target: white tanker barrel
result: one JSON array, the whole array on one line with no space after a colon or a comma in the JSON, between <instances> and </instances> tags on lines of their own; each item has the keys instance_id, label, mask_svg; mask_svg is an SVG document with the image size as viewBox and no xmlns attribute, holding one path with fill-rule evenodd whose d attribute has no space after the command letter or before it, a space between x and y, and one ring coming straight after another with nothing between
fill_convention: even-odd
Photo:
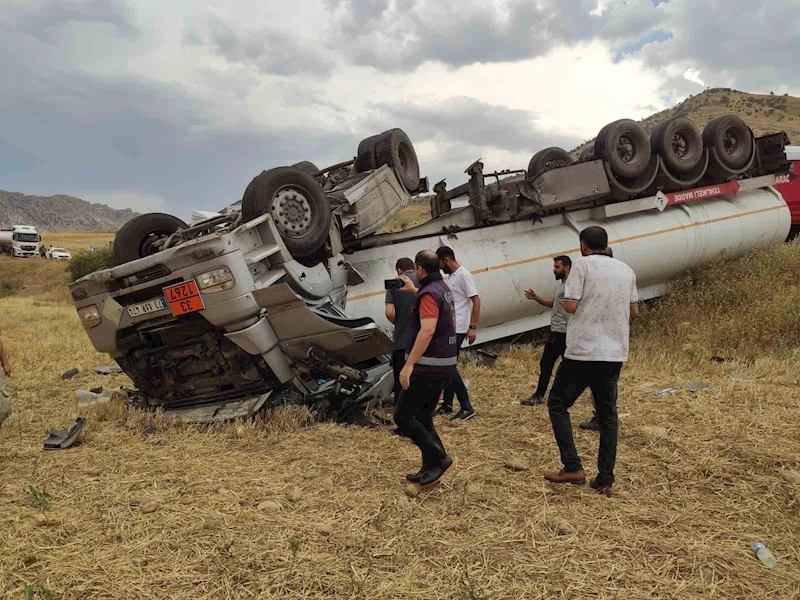
<instances>
[{"instance_id":1,"label":"white tanker barrel","mask_svg":"<svg viewBox=\"0 0 800 600\"><path fill-rule=\"evenodd\" d=\"M10 245L13 241L13 231L0 231L0 244L6 244Z\"/></svg>"},{"instance_id":2,"label":"white tanker barrel","mask_svg":"<svg viewBox=\"0 0 800 600\"><path fill-rule=\"evenodd\" d=\"M613 205L547 217L540 222L522 221L458 232L455 236L444 234L356 251L347 259L365 277L365 283L348 288L346 312L352 318L370 317L383 328L391 327L385 317L383 281L396 276L394 265L398 257L412 257L420 250L447 245L454 249L457 260L474 274L482 302L478 341L485 342L549 325L549 309L524 298L524 290L531 288L544 297L555 295L556 282L552 273L552 259L562 253L576 260L580 257L578 236L580 230L591 225L600 225L607 230L614 256L630 265L635 271L642 300L661 295L666 281L688 269L696 267L726 252L731 256L739 256L757 247L785 241L790 225L789 210L779 193L768 187L742 192L733 199L715 198L669 206L662 212L655 209L608 217L605 212L613 213Z\"/></svg>"}]
</instances>

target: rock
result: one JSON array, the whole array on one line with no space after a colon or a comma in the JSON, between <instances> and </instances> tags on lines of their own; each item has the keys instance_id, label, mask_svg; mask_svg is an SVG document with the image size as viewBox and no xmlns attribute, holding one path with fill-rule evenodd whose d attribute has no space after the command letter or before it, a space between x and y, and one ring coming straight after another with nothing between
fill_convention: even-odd
<instances>
[{"instance_id":1,"label":"rock","mask_svg":"<svg viewBox=\"0 0 800 600\"><path fill-rule=\"evenodd\" d=\"M474 483L469 483L466 487L464 492L468 495L474 495L480 492L480 487L478 484Z\"/></svg>"},{"instance_id":2,"label":"rock","mask_svg":"<svg viewBox=\"0 0 800 600\"><path fill-rule=\"evenodd\" d=\"M693 393L699 391L697 390L705 389L709 388L711 384L707 382L692 382L687 384L682 387L686 390Z\"/></svg>"},{"instance_id":3,"label":"rock","mask_svg":"<svg viewBox=\"0 0 800 600\"><path fill-rule=\"evenodd\" d=\"M333 526L329 524L320 524L317 528L318 532L322 534L327 536L331 534L333 531Z\"/></svg>"},{"instance_id":4,"label":"rock","mask_svg":"<svg viewBox=\"0 0 800 600\"><path fill-rule=\"evenodd\" d=\"M657 426L642 426L642 430L648 434L655 437L663 438L667 437L668 433L667 429L665 427Z\"/></svg>"},{"instance_id":5,"label":"rock","mask_svg":"<svg viewBox=\"0 0 800 600\"><path fill-rule=\"evenodd\" d=\"M61 375L61 379L65 379L63 380L69 379L73 377L79 373L79 369L75 368L73 368L66 371Z\"/></svg>"},{"instance_id":6,"label":"rock","mask_svg":"<svg viewBox=\"0 0 800 600\"><path fill-rule=\"evenodd\" d=\"M243 425L238 425L235 429L235 435L240 438L245 436L246 434L246 429Z\"/></svg>"},{"instance_id":7,"label":"rock","mask_svg":"<svg viewBox=\"0 0 800 600\"><path fill-rule=\"evenodd\" d=\"M505 461L504 466L509 469L515 471L525 471L529 468L524 462L519 459L513 458L515 459L509 459Z\"/></svg>"},{"instance_id":8,"label":"rock","mask_svg":"<svg viewBox=\"0 0 800 600\"><path fill-rule=\"evenodd\" d=\"M218 494L225 495L227 495L231 493L230 490L227 489L223 487L221 487L216 490Z\"/></svg>"},{"instance_id":9,"label":"rock","mask_svg":"<svg viewBox=\"0 0 800 600\"><path fill-rule=\"evenodd\" d=\"M262 511L266 510L273 511L278 511L282 509L280 504L274 501L270 500L265 500L257 505L257 510Z\"/></svg>"},{"instance_id":10,"label":"rock","mask_svg":"<svg viewBox=\"0 0 800 600\"><path fill-rule=\"evenodd\" d=\"M790 470L786 470L782 472L782 476L784 480L794 485L800 485L800 472Z\"/></svg>"},{"instance_id":11,"label":"rock","mask_svg":"<svg viewBox=\"0 0 800 600\"><path fill-rule=\"evenodd\" d=\"M408 482L404 489L405 495L409 498L415 498L419 495L420 491L418 486Z\"/></svg>"},{"instance_id":12,"label":"rock","mask_svg":"<svg viewBox=\"0 0 800 600\"><path fill-rule=\"evenodd\" d=\"M575 529L572 525L565 521L560 521L556 526L556 535L562 536L571 535L575 533Z\"/></svg>"},{"instance_id":13,"label":"rock","mask_svg":"<svg viewBox=\"0 0 800 600\"><path fill-rule=\"evenodd\" d=\"M91 469L87 469L85 472L86 475L90 477L97 477L101 475L102 474L102 470L97 468L93 468Z\"/></svg>"},{"instance_id":14,"label":"rock","mask_svg":"<svg viewBox=\"0 0 800 600\"><path fill-rule=\"evenodd\" d=\"M41 515L37 518L36 525L40 527L45 527L51 524L51 520L46 517L47 516Z\"/></svg>"},{"instance_id":15,"label":"rock","mask_svg":"<svg viewBox=\"0 0 800 600\"><path fill-rule=\"evenodd\" d=\"M334 481L332 477L329 476L322 479L321 478L320 484L326 487L331 487L334 485Z\"/></svg>"},{"instance_id":16,"label":"rock","mask_svg":"<svg viewBox=\"0 0 800 600\"><path fill-rule=\"evenodd\" d=\"M704 582L708 584L713 584L715 575L713 568L706 566L702 566L700 569L700 574L701 578Z\"/></svg>"},{"instance_id":17,"label":"rock","mask_svg":"<svg viewBox=\"0 0 800 600\"><path fill-rule=\"evenodd\" d=\"M143 496L135 497L130 499L129 504L130 506L135 507L142 506L147 504L151 502L150 498Z\"/></svg>"},{"instance_id":18,"label":"rock","mask_svg":"<svg viewBox=\"0 0 800 600\"><path fill-rule=\"evenodd\" d=\"M155 512L159 509L159 505L156 501L151 501L141 506L141 512L144 514L149 514Z\"/></svg>"},{"instance_id":19,"label":"rock","mask_svg":"<svg viewBox=\"0 0 800 600\"><path fill-rule=\"evenodd\" d=\"M134 566L145 566L148 564L148 560L143 558L132 558L131 561Z\"/></svg>"},{"instance_id":20,"label":"rock","mask_svg":"<svg viewBox=\"0 0 800 600\"><path fill-rule=\"evenodd\" d=\"M297 502L302 498L303 494L301 489L297 485L288 492L287 497L291 502Z\"/></svg>"}]
</instances>

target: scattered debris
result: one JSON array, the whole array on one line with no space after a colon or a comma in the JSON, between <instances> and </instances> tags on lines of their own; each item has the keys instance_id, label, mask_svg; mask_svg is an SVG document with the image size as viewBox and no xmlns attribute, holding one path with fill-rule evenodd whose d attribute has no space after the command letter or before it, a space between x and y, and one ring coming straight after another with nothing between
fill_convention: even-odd
<instances>
[{"instance_id":1,"label":"scattered debris","mask_svg":"<svg viewBox=\"0 0 800 600\"><path fill-rule=\"evenodd\" d=\"M415 498L419 495L420 491L419 486L409 483L405 486L404 491L407 497L411 498Z\"/></svg>"},{"instance_id":2,"label":"scattered debris","mask_svg":"<svg viewBox=\"0 0 800 600\"><path fill-rule=\"evenodd\" d=\"M79 373L79 369L75 368L73 368L66 371L61 375L61 379L65 379L63 380L69 379L73 377Z\"/></svg>"},{"instance_id":3,"label":"scattered debris","mask_svg":"<svg viewBox=\"0 0 800 600\"><path fill-rule=\"evenodd\" d=\"M509 459L505 461L504 466L509 469L515 471L526 471L529 467L522 461L518 459Z\"/></svg>"},{"instance_id":4,"label":"scattered debris","mask_svg":"<svg viewBox=\"0 0 800 600\"><path fill-rule=\"evenodd\" d=\"M659 398L671 396L676 394L680 392L679 388L669 387L665 387L645 394L646 396Z\"/></svg>"},{"instance_id":5,"label":"scattered debris","mask_svg":"<svg viewBox=\"0 0 800 600\"><path fill-rule=\"evenodd\" d=\"M668 436L668 432L667 428L660 426L642 426L642 430L652 436L657 437L664 438Z\"/></svg>"},{"instance_id":6,"label":"scattered debris","mask_svg":"<svg viewBox=\"0 0 800 600\"><path fill-rule=\"evenodd\" d=\"M702 566L700 569L700 574L701 578L705 583L710 584L714 582L715 573L712 567L708 566Z\"/></svg>"},{"instance_id":7,"label":"scattered debris","mask_svg":"<svg viewBox=\"0 0 800 600\"><path fill-rule=\"evenodd\" d=\"M755 380L736 377L731 377L730 376L729 381L733 383L737 383L750 384L755 383Z\"/></svg>"},{"instance_id":8,"label":"scattered debris","mask_svg":"<svg viewBox=\"0 0 800 600\"><path fill-rule=\"evenodd\" d=\"M156 501L151 501L141 506L141 512L144 514L149 514L155 512L159 509L159 505Z\"/></svg>"},{"instance_id":9,"label":"scattered debris","mask_svg":"<svg viewBox=\"0 0 800 600\"><path fill-rule=\"evenodd\" d=\"M783 479L789 483L796 485L800 485L800 472L791 470L786 470L781 473Z\"/></svg>"},{"instance_id":10,"label":"scattered debris","mask_svg":"<svg viewBox=\"0 0 800 600\"><path fill-rule=\"evenodd\" d=\"M73 426L68 430L49 430L49 437L44 441L44 450L52 450L65 449L75 445L81 432L86 424L86 419L79 416Z\"/></svg>"},{"instance_id":11,"label":"scattered debris","mask_svg":"<svg viewBox=\"0 0 800 600\"><path fill-rule=\"evenodd\" d=\"M141 496L137 497L130 498L129 505L132 507L137 507L145 505L151 502L151 499L145 496Z\"/></svg>"},{"instance_id":12,"label":"scattered debris","mask_svg":"<svg viewBox=\"0 0 800 600\"><path fill-rule=\"evenodd\" d=\"M492 366L499 357L499 355L490 351L483 349L478 349L474 351L480 363L486 366Z\"/></svg>"},{"instance_id":13,"label":"scattered debris","mask_svg":"<svg viewBox=\"0 0 800 600\"><path fill-rule=\"evenodd\" d=\"M102 375L123 374L124 372L120 367L116 366L96 366L94 369L94 373Z\"/></svg>"},{"instance_id":14,"label":"scattered debris","mask_svg":"<svg viewBox=\"0 0 800 600\"><path fill-rule=\"evenodd\" d=\"M576 530L572 525L565 521L557 523L556 530L556 534L560 536L565 536L574 534Z\"/></svg>"},{"instance_id":15,"label":"scattered debris","mask_svg":"<svg viewBox=\"0 0 800 600\"><path fill-rule=\"evenodd\" d=\"M298 486L294 486L287 494L287 498L292 502L296 502L301 499L303 495L302 490Z\"/></svg>"},{"instance_id":16,"label":"scattered debris","mask_svg":"<svg viewBox=\"0 0 800 600\"><path fill-rule=\"evenodd\" d=\"M150 425L143 430L143 435L148 436L152 435L158 432L157 428L155 426L151 425Z\"/></svg>"},{"instance_id":17,"label":"scattered debris","mask_svg":"<svg viewBox=\"0 0 800 600\"><path fill-rule=\"evenodd\" d=\"M256 508L260 511L268 510L273 511L278 511L282 509L280 504L274 501L270 500L265 500L258 504Z\"/></svg>"},{"instance_id":18,"label":"scattered debris","mask_svg":"<svg viewBox=\"0 0 800 600\"><path fill-rule=\"evenodd\" d=\"M774 568L776 561L775 557L767 547L763 543L757 542L753 544L753 552L762 563L766 567L770 569Z\"/></svg>"},{"instance_id":19,"label":"scattered debris","mask_svg":"<svg viewBox=\"0 0 800 600\"><path fill-rule=\"evenodd\" d=\"M82 408L96 404L100 404L107 403L113 399L118 398L124 402L128 402L130 398L128 391L121 387L115 388L98 387L87 390L78 390L76 393L77 407Z\"/></svg>"},{"instance_id":20,"label":"scattered debris","mask_svg":"<svg viewBox=\"0 0 800 600\"><path fill-rule=\"evenodd\" d=\"M681 386L686 390L692 393L694 393L700 390L710 388L711 384L707 382L692 382Z\"/></svg>"}]
</instances>

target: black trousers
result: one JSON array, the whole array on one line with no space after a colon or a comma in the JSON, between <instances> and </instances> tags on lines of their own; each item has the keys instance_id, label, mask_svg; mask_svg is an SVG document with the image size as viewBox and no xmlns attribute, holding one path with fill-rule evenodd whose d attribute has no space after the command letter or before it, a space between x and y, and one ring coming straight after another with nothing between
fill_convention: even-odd
<instances>
[{"instance_id":1,"label":"black trousers","mask_svg":"<svg viewBox=\"0 0 800 600\"><path fill-rule=\"evenodd\" d=\"M394 405L396 405L400 397L402 390L400 383L400 374L405 364L405 352L404 348L399 350L393 350L392 355L392 364L394 377L393 396Z\"/></svg>"},{"instance_id":2,"label":"black trousers","mask_svg":"<svg viewBox=\"0 0 800 600\"><path fill-rule=\"evenodd\" d=\"M411 440L421 451L423 468L440 464L447 455L441 440L434 427L433 416L440 394L449 382L450 378L428 376L412 375L409 388L402 391L395 409L394 418L400 432Z\"/></svg>"},{"instance_id":3,"label":"black trousers","mask_svg":"<svg viewBox=\"0 0 800 600\"><path fill-rule=\"evenodd\" d=\"M617 395L618 391L618 380L622 366L621 362L600 362L578 361L564 358L559 367L548 401L548 408L552 426L565 472L571 472L583 469L574 442L569 409L586 388L590 388L594 396L597 419L600 429L597 482L603 485L613 485L618 436Z\"/></svg>"},{"instance_id":4,"label":"black trousers","mask_svg":"<svg viewBox=\"0 0 800 600\"><path fill-rule=\"evenodd\" d=\"M566 347L566 333L555 332L551 332L545 344L543 353L540 362L540 374L537 387L534 395L538 397L545 397L555 364L559 358L563 357Z\"/></svg>"}]
</instances>

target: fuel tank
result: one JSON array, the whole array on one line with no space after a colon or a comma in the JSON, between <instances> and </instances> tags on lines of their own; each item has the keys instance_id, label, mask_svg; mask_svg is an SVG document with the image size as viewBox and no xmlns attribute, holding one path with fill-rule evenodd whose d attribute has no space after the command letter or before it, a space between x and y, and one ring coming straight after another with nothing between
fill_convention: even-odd
<instances>
[{"instance_id":1,"label":"fuel tank","mask_svg":"<svg viewBox=\"0 0 800 600\"><path fill-rule=\"evenodd\" d=\"M771 186L741 192L736 197L718 197L666 207L663 212L651 207L620 215L609 206L586 209L547 217L539 221L528 220L424 237L356 251L347 260L364 277L364 282L348 289L346 312L352 318L369 317L386 329L392 328L384 314L385 297L384 280L395 277L394 263L400 257L413 257L418 251L447 245L454 249L457 261L474 274L482 305L477 338L480 344L549 325L550 310L524 298L524 290L531 288L543 297L553 297L557 285L552 272L552 258L567 254L573 261L580 260L579 231L591 225L599 225L606 229L614 256L635 270L641 300L663 295L666 282L687 269L694 268L726 253L732 257L742 255L757 247L783 242L788 234L791 222L790 211L781 195ZM413 229L405 232L413 237Z\"/></svg>"}]
</instances>

